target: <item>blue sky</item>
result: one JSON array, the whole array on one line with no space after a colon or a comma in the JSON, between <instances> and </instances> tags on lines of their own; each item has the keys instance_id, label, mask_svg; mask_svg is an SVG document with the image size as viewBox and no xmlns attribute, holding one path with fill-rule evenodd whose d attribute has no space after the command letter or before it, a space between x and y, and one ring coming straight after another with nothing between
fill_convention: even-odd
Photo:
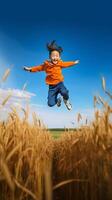
<instances>
[{"instance_id":1,"label":"blue sky","mask_svg":"<svg viewBox=\"0 0 112 200\"><path fill-rule=\"evenodd\" d=\"M93 96L98 94L103 95L101 84L101 77L104 76L106 80L107 87L111 90L112 78L112 52L111 48L112 44L112 26L111 1L80 1L71 1L67 2L63 1L35 1L33 0L28 2L27 0L17 2L13 1L5 2L5 1L1 3L0 18L0 78L6 69L12 64L14 65L10 75L5 83L1 85L2 89L6 90L9 88L21 90L25 82L27 82L27 91L36 95L37 96L31 96L30 102L32 106L32 110L38 113L49 127L60 127L66 126L68 120L68 126L73 121L77 112L80 112L88 117L90 117L93 110ZM80 59L80 64L76 66L63 70L63 74L65 78L65 86L69 89L70 99L73 105L73 109L71 113L67 111L63 104L59 110L55 107L51 108L47 108L47 98L48 88L45 83L45 73L28 73L22 70L23 65L31 66L40 64L49 57L46 48L46 43L54 39L55 39L59 45L63 47L64 51L61 58L66 61L71 61L76 59ZM62 123L60 125L60 119Z\"/></svg>"}]
</instances>

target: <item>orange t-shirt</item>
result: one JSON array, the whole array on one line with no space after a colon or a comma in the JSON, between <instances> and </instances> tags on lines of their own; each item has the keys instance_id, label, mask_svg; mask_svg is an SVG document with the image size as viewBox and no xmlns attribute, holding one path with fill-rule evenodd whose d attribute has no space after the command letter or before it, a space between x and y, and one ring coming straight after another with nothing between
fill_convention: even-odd
<instances>
[{"instance_id":1,"label":"orange t-shirt","mask_svg":"<svg viewBox=\"0 0 112 200\"><path fill-rule=\"evenodd\" d=\"M62 74L62 68L66 68L70 66L75 65L75 61L65 62L61 61L63 60L58 60L60 61L56 64L54 64L50 61L46 60L42 65L32 67L31 70L31 72L34 72L45 71L47 75L46 78L46 84L51 85L53 85L58 84L58 83L63 81L64 79L63 75Z\"/></svg>"}]
</instances>

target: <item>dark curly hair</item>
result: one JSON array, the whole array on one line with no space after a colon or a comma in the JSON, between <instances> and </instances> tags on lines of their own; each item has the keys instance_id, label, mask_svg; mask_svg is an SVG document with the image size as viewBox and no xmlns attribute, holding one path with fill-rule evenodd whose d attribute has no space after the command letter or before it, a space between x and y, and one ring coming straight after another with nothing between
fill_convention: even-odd
<instances>
[{"instance_id":1,"label":"dark curly hair","mask_svg":"<svg viewBox=\"0 0 112 200\"><path fill-rule=\"evenodd\" d=\"M55 50L59 52L60 55L63 51L62 47L61 47L57 45L55 40L54 39L51 43L47 43L47 48L49 52L49 56L51 53L51 52Z\"/></svg>"}]
</instances>

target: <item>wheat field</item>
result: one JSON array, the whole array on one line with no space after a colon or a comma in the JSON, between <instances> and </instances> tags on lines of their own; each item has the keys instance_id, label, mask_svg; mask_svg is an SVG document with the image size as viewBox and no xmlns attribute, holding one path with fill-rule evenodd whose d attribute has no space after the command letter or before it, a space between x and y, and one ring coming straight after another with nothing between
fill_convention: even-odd
<instances>
[{"instance_id":1,"label":"wheat field","mask_svg":"<svg viewBox=\"0 0 112 200\"><path fill-rule=\"evenodd\" d=\"M37 117L33 113L33 120L32 124L29 124L28 119L28 113L24 109L24 116L21 120L14 108L13 108L6 121L1 121L0 124L0 200L77 200L112 200L112 125L111 117L112 113L112 107L104 100L99 96L94 98L94 106L95 110L94 117L94 121L84 127L81 127L73 130L66 130L59 138L55 139L49 131ZM102 84L105 94L112 98L111 94L106 89L104 77L102 80ZM9 96L1 102L4 107L10 97ZM7 78L9 71L3 76L3 82ZM103 105L100 111L97 107L97 104ZM81 115L79 112L78 117L78 121L81 120Z\"/></svg>"}]
</instances>

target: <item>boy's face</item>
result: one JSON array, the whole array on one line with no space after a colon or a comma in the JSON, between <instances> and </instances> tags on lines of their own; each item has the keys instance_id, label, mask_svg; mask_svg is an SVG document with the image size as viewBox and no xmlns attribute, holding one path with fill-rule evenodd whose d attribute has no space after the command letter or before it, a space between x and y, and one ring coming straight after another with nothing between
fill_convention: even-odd
<instances>
[{"instance_id":1,"label":"boy's face","mask_svg":"<svg viewBox=\"0 0 112 200\"><path fill-rule=\"evenodd\" d=\"M57 64L60 59L60 55L58 51L55 50L51 52L50 57L51 61L53 64Z\"/></svg>"}]
</instances>

